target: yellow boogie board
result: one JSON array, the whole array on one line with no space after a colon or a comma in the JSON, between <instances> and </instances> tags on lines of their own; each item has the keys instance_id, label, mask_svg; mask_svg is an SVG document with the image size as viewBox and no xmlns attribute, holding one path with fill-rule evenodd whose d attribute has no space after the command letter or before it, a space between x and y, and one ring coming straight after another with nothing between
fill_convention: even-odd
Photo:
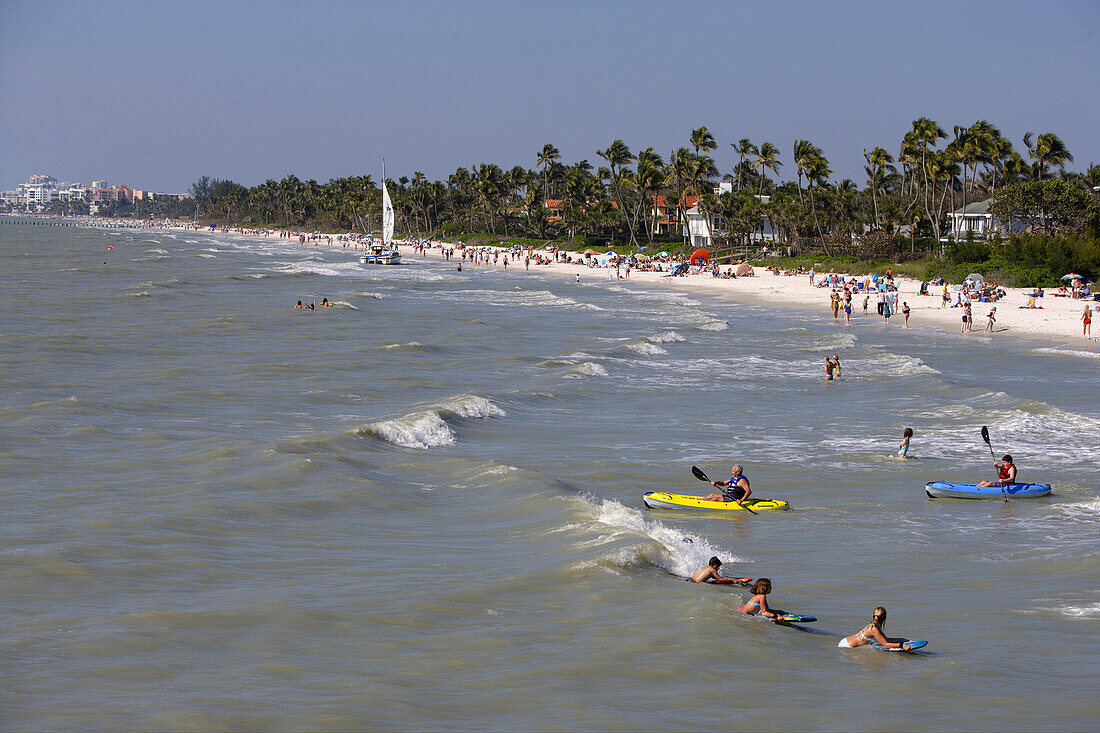
<instances>
[{"instance_id":1,"label":"yellow boogie board","mask_svg":"<svg viewBox=\"0 0 1100 733\"><path fill-rule=\"evenodd\" d=\"M677 494L661 492L646 492L642 498L647 508L689 508L724 511L742 511L744 507L735 502L707 501L701 496ZM781 500L748 498L743 503L754 511L774 509L789 510L790 506L788 502Z\"/></svg>"}]
</instances>

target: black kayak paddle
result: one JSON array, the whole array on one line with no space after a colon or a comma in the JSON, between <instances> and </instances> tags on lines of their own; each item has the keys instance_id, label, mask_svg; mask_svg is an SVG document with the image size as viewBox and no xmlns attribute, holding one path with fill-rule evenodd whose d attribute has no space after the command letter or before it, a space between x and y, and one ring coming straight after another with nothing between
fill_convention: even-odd
<instances>
[{"instance_id":1,"label":"black kayak paddle","mask_svg":"<svg viewBox=\"0 0 1100 733\"><path fill-rule=\"evenodd\" d=\"M981 436L989 449L995 464L996 464L996 460L994 452L991 446L988 429L987 426L982 426L981 431ZM999 483L1004 497L1004 502L1008 503L1008 498L1004 483Z\"/></svg>"},{"instance_id":2,"label":"black kayak paddle","mask_svg":"<svg viewBox=\"0 0 1100 733\"><path fill-rule=\"evenodd\" d=\"M693 475L698 479L710 483L711 481L707 475L707 474L697 467L693 465L691 469ZM755 515L757 513L742 502L740 506L751 514Z\"/></svg>"}]
</instances>

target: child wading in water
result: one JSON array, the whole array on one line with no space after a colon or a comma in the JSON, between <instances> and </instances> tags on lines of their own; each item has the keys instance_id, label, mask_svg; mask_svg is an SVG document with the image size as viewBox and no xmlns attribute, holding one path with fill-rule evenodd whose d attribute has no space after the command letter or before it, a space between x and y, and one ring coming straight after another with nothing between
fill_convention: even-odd
<instances>
[{"instance_id":1,"label":"child wading in water","mask_svg":"<svg viewBox=\"0 0 1100 733\"><path fill-rule=\"evenodd\" d=\"M899 445L899 449L897 453L897 458L906 459L908 458L907 453L910 447L910 440L914 434L913 428L906 428L903 433L903 439Z\"/></svg>"},{"instance_id":2,"label":"child wading in water","mask_svg":"<svg viewBox=\"0 0 1100 733\"><path fill-rule=\"evenodd\" d=\"M831 382L834 378L834 373L835 367L831 359L827 355L825 358L823 369L826 373L826 380Z\"/></svg>"},{"instance_id":3,"label":"child wading in water","mask_svg":"<svg viewBox=\"0 0 1100 733\"><path fill-rule=\"evenodd\" d=\"M858 633L844 638L838 643L838 647L845 648L854 648L873 643L889 648L909 649L908 639L898 638L893 639L885 636L882 630L885 624L887 613L885 607L875 607L873 614L872 622L866 626Z\"/></svg>"},{"instance_id":4,"label":"child wading in water","mask_svg":"<svg viewBox=\"0 0 1100 733\"><path fill-rule=\"evenodd\" d=\"M771 583L769 578L760 578L753 585L751 589L752 597L741 609L743 613L750 615L755 615L758 613L767 618L773 619L786 614L782 610L770 608L767 601L767 596L771 590Z\"/></svg>"},{"instance_id":5,"label":"child wading in water","mask_svg":"<svg viewBox=\"0 0 1100 733\"><path fill-rule=\"evenodd\" d=\"M838 354L834 353L832 357L833 364L834 368L834 375L837 380L842 376L841 369L841 365Z\"/></svg>"}]
</instances>

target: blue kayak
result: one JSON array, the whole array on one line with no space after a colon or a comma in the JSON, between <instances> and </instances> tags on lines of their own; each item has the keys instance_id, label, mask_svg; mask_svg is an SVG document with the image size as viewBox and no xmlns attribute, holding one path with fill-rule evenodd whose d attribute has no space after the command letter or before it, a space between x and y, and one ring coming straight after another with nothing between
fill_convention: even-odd
<instances>
[{"instance_id":1,"label":"blue kayak","mask_svg":"<svg viewBox=\"0 0 1100 733\"><path fill-rule=\"evenodd\" d=\"M1015 499L1039 497L1049 495L1051 491L1051 486L1046 484L1018 483L1005 487L995 486L981 487L973 483L963 483L939 481L934 481L926 483L926 494L931 498L988 499L1001 499L1006 496Z\"/></svg>"}]
</instances>

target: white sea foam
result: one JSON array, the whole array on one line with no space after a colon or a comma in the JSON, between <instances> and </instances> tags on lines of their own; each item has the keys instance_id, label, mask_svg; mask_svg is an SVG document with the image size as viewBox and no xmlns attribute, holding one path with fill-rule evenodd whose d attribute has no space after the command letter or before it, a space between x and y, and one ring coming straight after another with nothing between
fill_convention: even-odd
<instances>
[{"instance_id":1,"label":"white sea foam","mask_svg":"<svg viewBox=\"0 0 1100 733\"><path fill-rule=\"evenodd\" d=\"M681 342L686 341L684 337L675 331L667 331L653 335L647 337L648 340L655 343L660 343Z\"/></svg>"},{"instance_id":2,"label":"white sea foam","mask_svg":"<svg viewBox=\"0 0 1100 733\"><path fill-rule=\"evenodd\" d=\"M667 526L659 521L647 519L641 511L625 506L614 500L604 500L596 504L596 520L613 539L632 536L649 539L658 543L659 547L655 556L650 556L645 547L622 548L616 551L616 560L625 564L633 564L640 560L657 565L677 575L687 577L706 565L711 556L718 556L725 562L743 562L731 552L712 545L705 538Z\"/></svg>"},{"instance_id":3,"label":"white sea foam","mask_svg":"<svg viewBox=\"0 0 1100 733\"><path fill-rule=\"evenodd\" d=\"M572 378L576 379L588 377L605 377L609 376L607 370L602 366L594 362L583 362L570 369L565 378Z\"/></svg>"},{"instance_id":4,"label":"white sea foam","mask_svg":"<svg viewBox=\"0 0 1100 733\"><path fill-rule=\"evenodd\" d=\"M165 255L169 253L166 250L159 248L154 248L146 250L147 253Z\"/></svg>"},{"instance_id":5,"label":"white sea foam","mask_svg":"<svg viewBox=\"0 0 1100 733\"><path fill-rule=\"evenodd\" d=\"M425 449L456 443L456 435L449 425L437 413L429 412L413 416L378 422L368 426L368 430L384 440L397 445L410 448Z\"/></svg>"},{"instance_id":6,"label":"white sea foam","mask_svg":"<svg viewBox=\"0 0 1100 733\"><path fill-rule=\"evenodd\" d=\"M505 411L486 398L476 395L462 395L445 401L438 406L444 412L467 418L478 418L497 417L506 415Z\"/></svg>"},{"instance_id":7,"label":"white sea foam","mask_svg":"<svg viewBox=\"0 0 1100 733\"><path fill-rule=\"evenodd\" d=\"M197 256L201 258L216 258L216 255L212 254L203 253L199 253Z\"/></svg>"},{"instance_id":8,"label":"white sea foam","mask_svg":"<svg viewBox=\"0 0 1100 733\"><path fill-rule=\"evenodd\" d=\"M381 300L387 297L385 294L374 292L360 292L359 295L365 297Z\"/></svg>"},{"instance_id":9,"label":"white sea foam","mask_svg":"<svg viewBox=\"0 0 1100 733\"><path fill-rule=\"evenodd\" d=\"M665 349L653 343L647 342L627 344L627 348L639 354L647 356L652 356L668 354Z\"/></svg>"},{"instance_id":10,"label":"white sea foam","mask_svg":"<svg viewBox=\"0 0 1100 733\"><path fill-rule=\"evenodd\" d=\"M461 418L485 418L502 416L507 413L486 398L476 395L458 395L439 404L411 412L399 418L372 423L352 431L358 435L374 435L390 443L409 448L424 449L457 443L457 434L445 418L449 416Z\"/></svg>"},{"instance_id":11,"label":"white sea foam","mask_svg":"<svg viewBox=\"0 0 1100 733\"><path fill-rule=\"evenodd\" d=\"M1065 606L1058 609L1060 613L1071 618L1086 619L1100 619L1100 602L1081 606Z\"/></svg>"},{"instance_id":12,"label":"white sea foam","mask_svg":"<svg viewBox=\"0 0 1100 733\"><path fill-rule=\"evenodd\" d=\"M706 321L695 326L696 329L706 331L718 332L728 330L729 324L727 321L715 319L713 320Z\"/></svg>"},{"instance_id":13,"label":"white sea foam","mask_svg":"<svg viewBox=\"0 0 1100 733\"><path fill-rule=\"evenodd\" d=\"M1063 356L1067 356L1081 358L1100 359L1100 352L1086 351L1071 349L1066 349L1050 347L1035 348L1030 353L1037 354L1041 354Z\"/></svg>"}]
</instances>

